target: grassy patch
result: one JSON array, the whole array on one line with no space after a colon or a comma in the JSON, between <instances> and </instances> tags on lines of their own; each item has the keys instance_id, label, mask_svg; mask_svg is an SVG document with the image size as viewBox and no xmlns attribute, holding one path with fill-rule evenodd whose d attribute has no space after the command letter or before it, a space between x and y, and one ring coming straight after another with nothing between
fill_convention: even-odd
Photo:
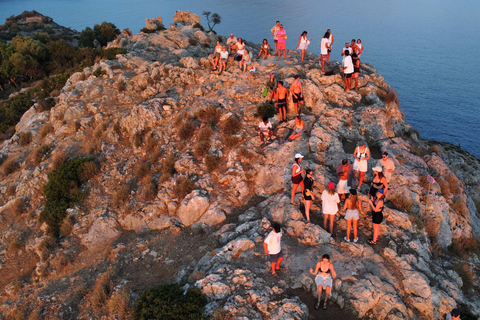
<instances>
[{"instance_id":1,"label":"grassy patch","mask_svg":"<svg viewBox=\"0 0 480 320\"><path fill-rule=\"evenodd\" d=\"M227 135L223 137L223 143L226 148L231 148L236 146L240 142L240 138L236 136L228 135Z\"/></svg>"},{"instance_id":2,"label":"grassy patch","mask_svg":"<svg viewBox=\"0 0 480 320\"><path fill-rule=\"evenodd\" d=\"M187 119L181 125L178 130L178 135L181 140L187 140L191 138L194 135L195 131L195 126L193 122L191 120Z\"/></svg>"},{"instance_id":3,"label":"grassy patch","mask_svg":"<svg viewBox=\"0 0 480 320\"><path fill-rule=\"evenodd\" d=\"M36 165L40 164L40 163L48 152L50 151L51 146L47 144L43 144L45 145L42 145L36 149L35 150L32 155L32 162Z\"/></svg>"},{"instance_id":4,"label":"grassy patch","mask_svg":"<svg viewBox=\"0 0 480 320\"><path fill-rule=\"evenodd\" d=\"M195 144L194 149L194 153L197 158L200 159L202 158L209 152L211 145L210 141L206 140L202 140Z\"/></svg>"},{"instance_id":5,"label":"grassy patch","mask_svg":"<svg viewBox=\"0 0 480 320\"><path fill-rule=\"evenodd\" d=\"M182 177L178 179L177 180L173 190L176 197L180 199L184 199L187 195L193 191L195 186L194 183L190 178L186 177Z\"/></svg>"},{"instance_id":6,"label":"grassy patch","mask_svg":"<svg viewBox=\"0 0 480 320\"><path fill-rule=\"evenodd\" d=\"M218 167L220 159L219 157L215 155L207 154L205 158L205 162L208 173L213 171Z\"/></svg>"},{"instance_id":7,"label":"grassy patch","mask_svg":"<svg viewBox=\"0 0 480 320\"><path fill-rule=\"evenodd\" d=\"M222 114L222 110L219 108L212 105L208 106L208 107L198 110L195 114L196 117L203 122L204 122L212 126L215 126L219 121Z\"/></svg>"},{"instance_id":8,"label":"grassy patch","mask_svg":"<svg viewBox=\"0 0 480 320\"><path fill-rule=\"evenodd\" d=\"M102 274L97 279L95 285L93 289L91 300L93 306L97 308L102 309L105 305L113 289L113 278L114 274L112 270L110 270Z\"/></svg>"},{"instance_id":9,"label":"grassy patch","mask_svg":"<svg viewBox=\"0 0 480 320\"><path fill-rule=\"evenodd\" d=\"M392 199L391 197L391 201L395 206L396 208L404 212L410 213L413 211L414 205L413 207L413 203L411 200L400 194L396 194Z\"/></svg>"},{"instance_id":10,"label":"grassy patch","mask_svg":"<svg viewBox=\"0 0 480 320\"><path fill-rule=\"evenodd\" d=\"M129 196L130 196L130 186L125 184L119 186L114 195L113 200L114 204L118 205L123 204L127 201Z\"/></svg>"},{"instance_id":11,"label":"grassy patch","mask_svg":"<svg viewBox=\"0 0 480 320\"><path fill-rule=\"evenodd\" d=\"M5 176L7 176L11 174L17 170L19 166L15 160L16 159L7 159L2 165L2 170Z\"/></svg>"},{"instance_id":12,"label":"grassy patch","mask_svg":"<svg viewBox=\"0 0 480 320\"><path fill-rule=\"evenodd\" d=\"M10 209L13 215L17 217L21 215L24 212L25 208L25 202L22 198L18 198L13 201L13 202Z\"/></svg>"},{"instance_id":13,"label":"grassy patch","mask_svg":"<svg viewBox=\"0 0 480 320\"><path fill-rule=\"evenodd\" d=\"M31 143L32 139L32 133L29 131L25 132L20 132L19 137L19 145L22 146L26 146Z\"/></svg>"}]
</instances>

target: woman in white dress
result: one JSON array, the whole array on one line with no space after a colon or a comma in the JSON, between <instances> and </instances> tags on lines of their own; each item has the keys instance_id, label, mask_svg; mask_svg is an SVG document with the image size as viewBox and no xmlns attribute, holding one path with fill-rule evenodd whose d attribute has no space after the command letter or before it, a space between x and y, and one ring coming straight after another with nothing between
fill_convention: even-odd
<instances>
[{"instance_id":1,"label":"woman in white dress","mask_svg":"<svg viewBox=\"0 0 480 320\"><path fill-rule=\"evenodd\" d=\"M307 39L307 31L303 31L303 32L299 38L297 45L297 50L300 50L302 55L301 58L301 63L304 63L304 58L309 44L312 39Z\"/></svg>"}]
</instances>

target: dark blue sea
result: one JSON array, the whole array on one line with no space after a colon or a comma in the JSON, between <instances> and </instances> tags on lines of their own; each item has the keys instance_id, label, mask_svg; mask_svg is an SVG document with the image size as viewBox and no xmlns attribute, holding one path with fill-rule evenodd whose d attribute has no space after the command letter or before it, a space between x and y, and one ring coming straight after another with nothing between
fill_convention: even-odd
<instances>
[{"instance_id":1,"label":"dark blue sea","mask_svg":"<svg viewBox=\"0 0 480 320\"><path fill-rule=\"evenodd\" d=\"M172 23L175 10L187 10L200 14L205 10L220 14L222 22L214 28L219 33L225 35L232 33L247 40L260 43L263 38L271 39L270 30L277 19L283 23L288 36L287 47L294 50L300 33L304 30L308 31L308 36L314 38L308 50L318 54L321 37L327 28L331 29L335 39L332 60L339 60L343 43L354 38L361 38L365 48L361 61L373 64L391 86L398 91L401 106L409 124L420 132L423 138L445 141L458 145L480 158L480 83L478 75L480 70L480 20L478 16L480 9L480 0L450 1L446 0L400 1L371 0L355 1L344 0L332 1L315 0L293 1L278 0L274 1L255 1L251 0L237 1L225 0L221 1L125 0L0 0L0 22L12 15L17 15L26 10L35 10L54 19L57 23L80 31L87 27L103 21L112 22L121 29L128 28L136 33L145 26L145 18L162 16L165 25ZM202 16L202 24L206 24Z\"/></svg>"}]
</instances>

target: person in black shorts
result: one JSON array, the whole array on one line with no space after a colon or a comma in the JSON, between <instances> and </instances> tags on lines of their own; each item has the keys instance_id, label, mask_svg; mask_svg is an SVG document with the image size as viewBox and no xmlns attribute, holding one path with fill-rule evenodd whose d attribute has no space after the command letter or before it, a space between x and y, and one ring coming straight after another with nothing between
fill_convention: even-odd
<instances>
[{"instance_id":1,"label":"person in black shorts","mask_svg":"<svg viewBox=\"0 0 480 320\"><path fill-rule=\"evenodd\" d=\"M310 222L310 209L312 204L312 200L316 200L313 194L313 188L314 180L313 173L311 169L308 169L305 171L306 175L303 181L304 181L304 191L305 209L305 213L307 218L307 222Z\"/></svg>"},{"instance_id":2,"label":"person in black shorts","mask_svg":"<svg viewBox=\"0 0 480 320\"><path fill-rule=\"evenodd\" d=\"M366 242L374 246L377 242L380 230L380 224L383 220L384 197L384 190L379 188L376 195L376 199L372 196L370 196L369 203L372 209L372 219L373 237Z\"/></svg>"},{"instance_id":3,"label":"person in black shorts","mask_svg":"<svg viewBox=\"0 0 480 320\"><path fill-rule=\"evenodd\" d=\"M278 81L278 84L276 92L276 105L278 109L279 113L279 123L288 121L286 119L286 113L287 101L289 92L288 91L283 85L283 81Z\"/></svg>"}]
</instances>

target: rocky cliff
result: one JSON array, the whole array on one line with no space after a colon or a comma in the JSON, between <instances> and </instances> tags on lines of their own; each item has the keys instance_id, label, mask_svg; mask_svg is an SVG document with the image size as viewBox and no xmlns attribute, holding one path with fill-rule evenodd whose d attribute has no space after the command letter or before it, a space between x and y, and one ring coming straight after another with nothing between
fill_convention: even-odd
<instances>
[{"instance_id":1,"label":"rocky cliff","mask_svg":"<svg viewBox=\"0 0 480 320\"><path fill-rule=\"evenodd\" d=\"M456 305L478 316L478 246L474 237L480 230L478 185L480 164L478 159L451 145L422 140L406 123L393 91L370 64L362 64L359 90L345 92L337 63L331 63L328 75L322 74L315 56L308 54L308 63L300 65L298 52L288 51L286 61L271 58L252 62L256 72L242 73L235 62L230 60L228 70L220 76L210 70L210 59L217 40L225 38L187 26L173 27L169 30L120 38L110 45L125 47L129 53L72 75L50 111L38 112L34 105L16 126L16 134L1 145L2 167L0 214L1 253L0 285L7 294L0 295L2 316L33 315L49 318L98 318L114 314L121 318L141 291L160 283L176 281L199 287L208 297L207 313L209 317L242 319L307 319L316 315L313 305L317 289L308 271L322 254L329 252L338 275L332 295L337 318L343 315L381 319L440 319ZM381 151L388 151L397 168L392 181L384 212L380 243L373 247L365 243L371 233L366 195L362 195L363 207L359 228L360 241L355 244L342 241L346 224L342 213L337 215L338 235L332 237L322 227L321 203L313 203L312 223L306 223L303 207L290 206L291 168L294 153L304 154L303 166L313 169L316 177L315 192L319 195L328 181L337 181L334 168L345 158L353 162L353 149L360 139L367 142L374 158L379 159ZM88 155L96 157L100 172L82 186L89 196L68 211L68 218L63 221L60 239L53 242L37 219L45 204L42 188L48 180L48 173L66 159ZM258 123L257 108L265 99L261 95L269 73L273 72L289 86L297 73L301 76L305 95L307 135L290 143L280 143L293 129L293 120L283 125L273 118L277 139L262 149L256 131ZM279 280L271 279L268 262L263 252L263 241L273 220L282 223L286 271ZM98 284L107 276L113 287L103 299L98 298ZM246 48L256 54L260 45L247 43ZM31 143L21 142L24 135L31 135ZM434 176L436 183L428 182L427 175ZM294 117L290 101L288 118ZM117 303L126 295L125 304Z\"/></svg>"}]
</instances>

